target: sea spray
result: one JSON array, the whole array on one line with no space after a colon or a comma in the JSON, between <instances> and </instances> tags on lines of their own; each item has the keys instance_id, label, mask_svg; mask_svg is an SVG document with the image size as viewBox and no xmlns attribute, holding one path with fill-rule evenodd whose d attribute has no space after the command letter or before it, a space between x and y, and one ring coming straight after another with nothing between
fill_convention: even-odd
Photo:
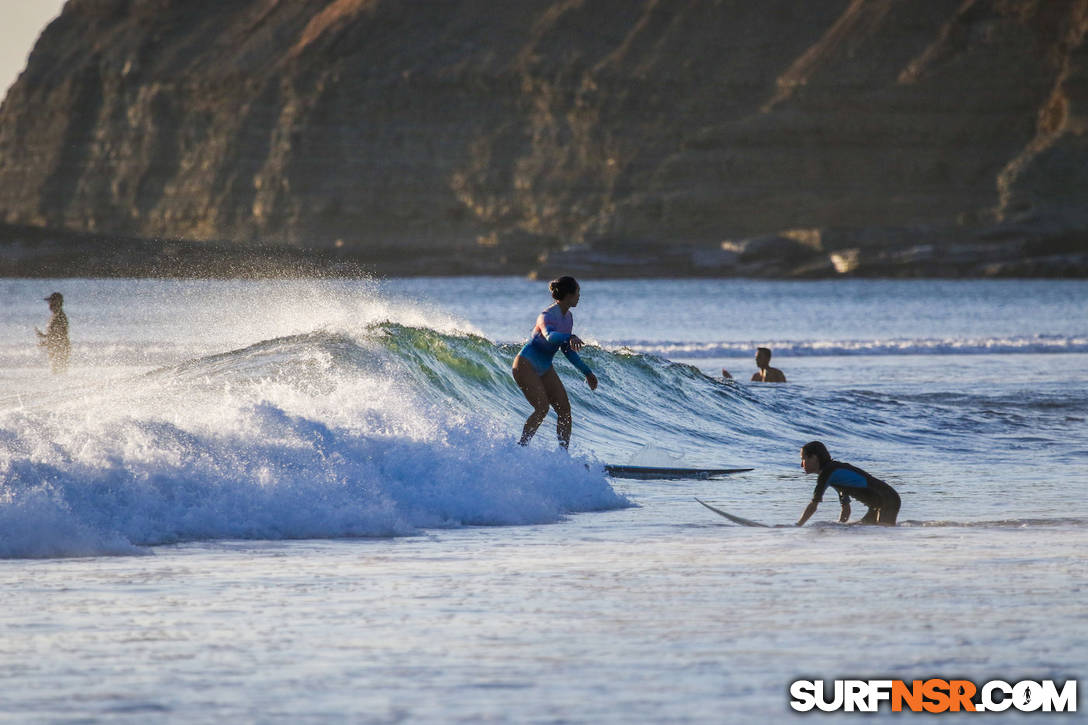
<instances>
[{"instance_id":1,"label":"sea spray","mask_svg":"<svg viewBox=\"0 0 1088 725\"><path fill-rule=\"evenodd\" d=\"M174 542L234 538L313 538L408 535L430 527L555 523L569 513L626 506L592 456L572 456L548 446L518 447L509 425L519 395L502 369L503 350L480 337L386 323L371 325L351 335L321 331L263 341L235 351L206 356L144 374L55 394L47 406L15 406L0 414L0 556L15 557L127 553L141 547Z\"/></svg>"},{"instance_id":2,"label":"sea spray","mask_svg":"<svg viewBox=\"0 0 1088 725\"><path fill-rule=\"evenodd\" d=\"M121 420L68 437L47 422L7 415L4 423L18 428L31 445L4 445L0 458L0 556L15 557L129 553L139 547L193 540L313 538L407 535L424 528L469 525L506 525L555 522L572 512L622 507L628 502L612 490L600 467L557 451L523 448L462 423L447 424L437 438L422 440L403 435L352 431L286 412L268 402L241 411L245 424L229 431L188 430L163 420ZM61 443L44 444L51 437L62 439Z\"/></svg>"}]
</instances>

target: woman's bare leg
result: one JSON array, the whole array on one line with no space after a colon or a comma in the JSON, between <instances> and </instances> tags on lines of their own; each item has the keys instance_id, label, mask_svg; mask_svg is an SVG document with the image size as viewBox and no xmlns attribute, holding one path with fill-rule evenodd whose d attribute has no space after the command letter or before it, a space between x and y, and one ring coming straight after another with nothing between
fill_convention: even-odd
<instances>
[{"instance_id":1,"label":"woman's bare leg","mask_svg":"<svg viewBox=\"0 0 1088 725\"><path fill-rule=\"evenodd\" d=\"M545 418L549 408L549 396L541 377L529 362L519 355L514 360L512 372L514 380L523 393L526 399L533 407L533 411L526 421L519 444L524 446L528 444ZM553 368L550 373L555 374Z\"/></svg>"},{"instance_id":2,"label":"woman's bare leg","mask_svg":"<svg viewBox=\"0 0 1088 725\"><path fill-rule=\"evenodd\" d=\"M561 447L565 448L569 447L572 427L572 418L569 400L562 382L553 366L540 379L547 394L548 401L557 414L557 435Z\"/></svg>"}]
</instances>

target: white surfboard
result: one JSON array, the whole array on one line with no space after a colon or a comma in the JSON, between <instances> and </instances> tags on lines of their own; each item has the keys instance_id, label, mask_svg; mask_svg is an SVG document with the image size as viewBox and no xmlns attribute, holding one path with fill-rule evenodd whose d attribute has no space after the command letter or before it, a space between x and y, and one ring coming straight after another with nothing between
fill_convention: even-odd
<instances>
[{"instance_id":1,"label":"white surfboard","mask_svg":"<svg viewBox=\"0 0 1088 725\"><path fill-rule=\"evenodd\" d=\"M738 524L745 526L771 528L770 526L734 515L710 505L696 497L695 500L708 509L725 518Z\"/></svg>"}]
</instances>

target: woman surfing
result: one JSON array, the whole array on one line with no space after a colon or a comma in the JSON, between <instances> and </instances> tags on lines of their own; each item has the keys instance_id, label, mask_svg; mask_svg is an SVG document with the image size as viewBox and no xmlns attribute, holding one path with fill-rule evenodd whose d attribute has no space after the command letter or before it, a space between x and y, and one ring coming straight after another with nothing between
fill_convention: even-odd
<instances>
[{"instance_id":1,"label":"woman surfing","mask_svg":"<svg viewBox=\"0 0 1088 725\"><path fill-rule=\"evenodd\" d=\"M512 371L514 379L533 409L524 426L519 445L527 445L545 418L550 407L554 408L558 416L557 431L560 446L565 449L569 447L572 425L570 405L564 386L553 366L553 358L556 352L562 350L567 359L584 375L591 390L596 390L598 379L577 353L584 347L584 342L573 333L573 318L570 309L578 305L581 289L573 277L563 276L548 284L555 303L541 312L527 342L514 360Z\"/></svg>"}]
</instances>

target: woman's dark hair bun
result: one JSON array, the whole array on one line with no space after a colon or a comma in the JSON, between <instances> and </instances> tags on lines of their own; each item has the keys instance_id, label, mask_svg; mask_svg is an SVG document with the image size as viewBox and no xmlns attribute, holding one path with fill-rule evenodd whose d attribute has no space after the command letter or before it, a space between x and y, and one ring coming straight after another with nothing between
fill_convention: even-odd
<instances>
[{"instance_id":1,"label":"woman's dark hair bun","mask_svg":"<svg viewBox=\"0 0 1088 725\"><path fill-rule=\"evenodd\" d=\"M562 276L550 282L549 287L552 297L557 301L578 290L579 286L576 280L570 276Z\"/></svg>"}]
</instances>

